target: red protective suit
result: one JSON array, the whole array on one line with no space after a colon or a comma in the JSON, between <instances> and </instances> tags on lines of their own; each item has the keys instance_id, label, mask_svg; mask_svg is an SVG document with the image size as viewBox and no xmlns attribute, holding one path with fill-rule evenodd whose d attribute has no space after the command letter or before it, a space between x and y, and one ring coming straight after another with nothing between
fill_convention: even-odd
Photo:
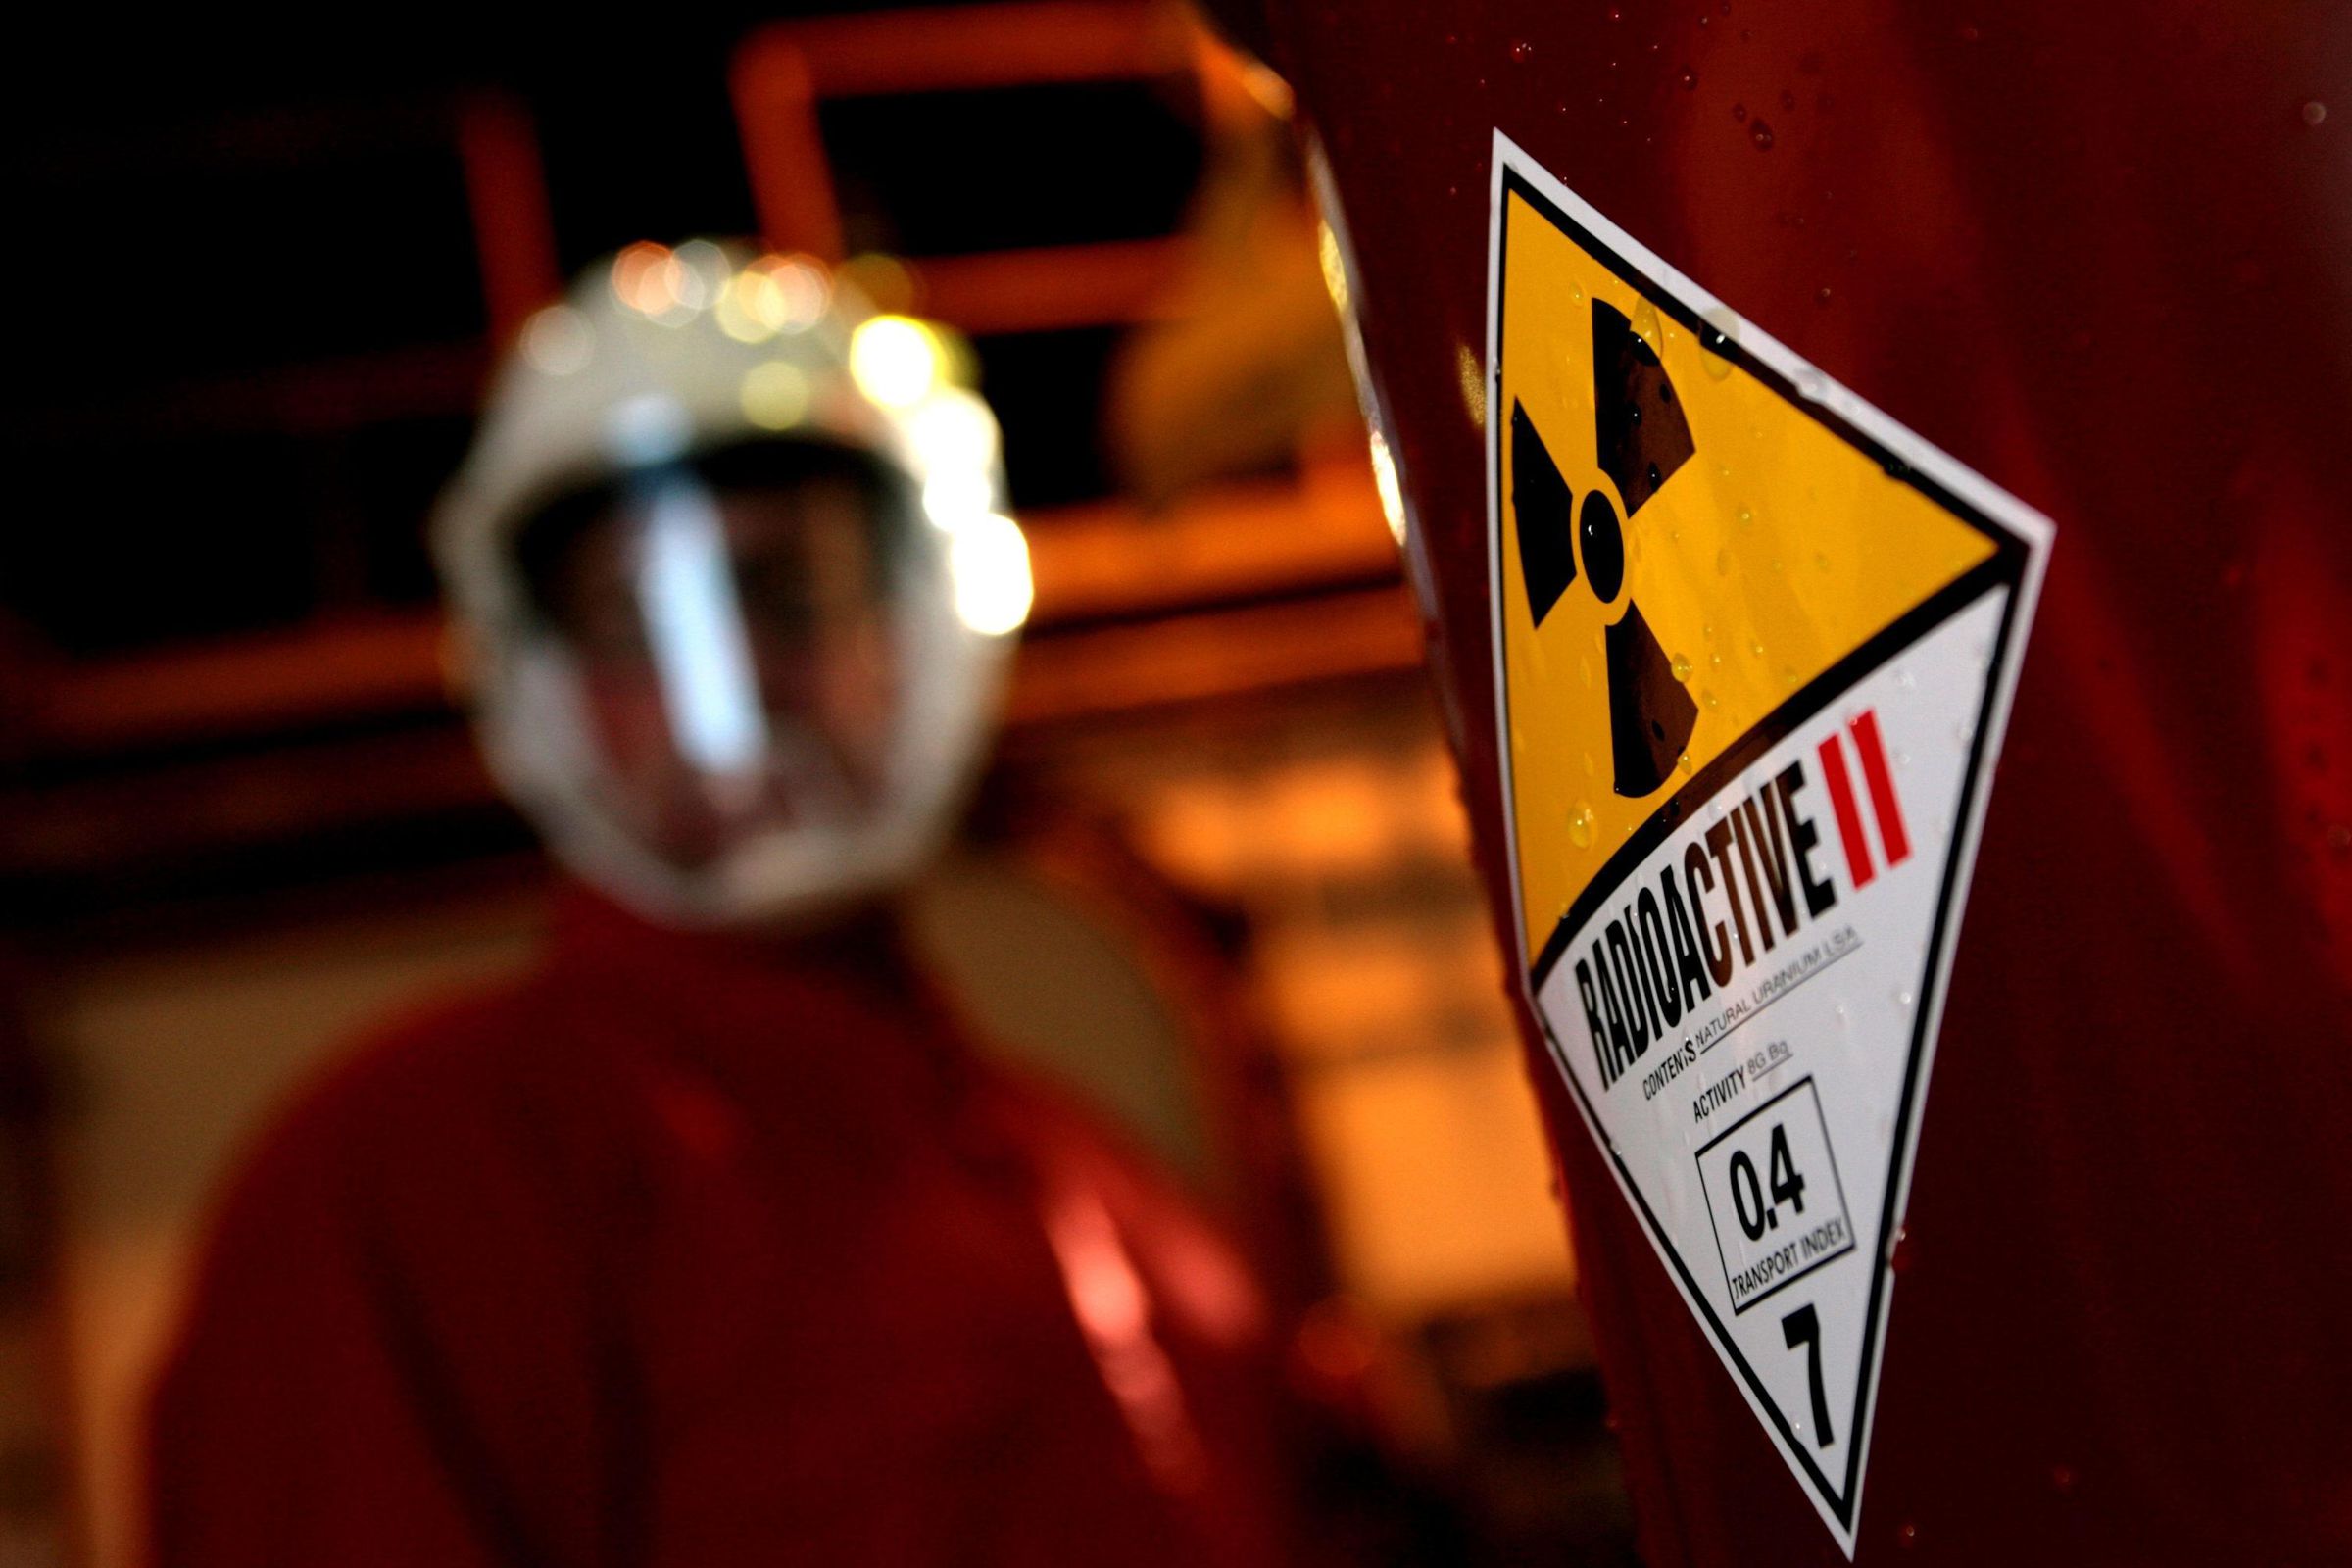
<instances>
[{"instance_id":1,"label":"red protective suit","mask_svg":"<svg viewBox=\"0 0 2352 1568\"><path fill-rule=\"evenodd\" d=\"M304 1097L245 1169L214 1236L185 1335L162 1379L154 1414L152 1544L159 1568L810 1563L1255 1563L1280 1556L1258 1302L1241 1268L1178 1197L1052 1097L978 1062L887 936L872 926L795 950L652 929L584 895L570 896L549 959L522 980L437 1008L379 1039Z\"/></svg>"}]
</instances>

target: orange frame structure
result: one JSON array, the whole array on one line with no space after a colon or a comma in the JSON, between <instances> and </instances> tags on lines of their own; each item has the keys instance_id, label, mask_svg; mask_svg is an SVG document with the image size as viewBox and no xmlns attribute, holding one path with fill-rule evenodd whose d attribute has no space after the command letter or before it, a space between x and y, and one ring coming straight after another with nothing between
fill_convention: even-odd
<instances>
[{"instance_id":1,"label":"orange frame structure","mask_svg":"<svg viewBox=\"0 0 2352 1568\"><path fill-rule=\"evenodd\" d=\"M751 34L736 51L729 81L762 236L772 247L843 261L844 227L817 115L824 100L1078 82L1193 79L1213 122L1244 111L1243 65L1180 8L1154 0L1019 0L1010 4L903 11L772 24ZM922 259L916 267L926 313L971 333L999 333L1132 323L1153 317L1185 258L1185 241L1168 237Z\"/></svg>"}]
</instances>

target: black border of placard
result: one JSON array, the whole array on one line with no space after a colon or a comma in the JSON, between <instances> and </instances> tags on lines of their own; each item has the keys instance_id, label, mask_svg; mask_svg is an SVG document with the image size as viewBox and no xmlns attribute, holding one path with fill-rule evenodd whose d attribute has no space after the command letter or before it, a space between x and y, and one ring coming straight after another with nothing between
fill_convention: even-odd
<instances>
[{"instance_id":1,"label":"black border of placard","mask_svg":"<svg viewBox=\"0 0 2352 1568\"><path fill-rule=\"evenodd\" d=\"M1778 707L1667 799L1604 863L1552 929L1529 971L1530 1006L1589 1125L1694 1307L1835 1517L1852 1535L1888 1279L1903 1152L1911 1142L1925 1057L1968 835L1964 830L1977 808L1996 709L2016 648L2017 616L2033 545L1821 401L1802 394L1788 377L1705 321L1666 283L1645 273L1511 167L1498 140L1499 176L1492 233L1494 363L1488 368L1489 410L1498 407L1502 383L1504 288L1501 284L1513 194L1663 314L1692 333L1708 353L1735 364L1801 413L1992 543L1995 552L1838 661ZM2009 594L1988 662L1928 946L1892 1133L1849 1430L1852 1435L1841 1485L1832 1485L1740 1349L1639 1188L1536 1001L1551 971L1602 905L1666 838L1751 763L1871 673L1987 594L2006 587ZM1491 495L1502 497L1500 418L1487 417ZM1509 692L1498 661L1495 690L1498 745L1509 744ZM1490 506L1490 548L1501 559L1502 505Z\"/></svg>"}]
</instances>

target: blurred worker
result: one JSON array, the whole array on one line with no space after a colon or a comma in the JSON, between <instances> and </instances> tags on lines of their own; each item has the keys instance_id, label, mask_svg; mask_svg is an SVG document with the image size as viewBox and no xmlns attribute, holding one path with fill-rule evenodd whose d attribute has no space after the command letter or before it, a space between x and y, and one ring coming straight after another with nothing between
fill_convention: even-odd
<instances>
[{"instance_id":1,"label":"blurred worker","mask_svg":"<svg viewBox=\"0 0 2352 1568\"><path fill-rule=\"evenodd\" d=\"M1001 507L996 425L925 327L838 301L813 264L640 245L530 323L435 524L435 545L477 663L480 733L495 773L572 875L544 962L521 979L428 1009L373 1041L311 1089L246 1166L219 1222L153 1414L152 1545L161 1568L253 1564L1250 1563L1281 1557L1260 1303L1232 1254L1172 1190L1051 1094L982 1062L903 948L887 898L943 839L988 736L1009 641L1029 602L1025 548Z\"/></svg>"}]
</instances>

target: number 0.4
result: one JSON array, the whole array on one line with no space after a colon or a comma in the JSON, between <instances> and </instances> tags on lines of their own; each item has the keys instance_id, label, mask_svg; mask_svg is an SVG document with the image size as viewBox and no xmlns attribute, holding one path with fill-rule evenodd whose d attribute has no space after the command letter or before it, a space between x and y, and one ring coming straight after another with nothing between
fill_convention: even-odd
<instances>
[{"instance_id":1,"label":"number 0.4","mask_svg":"<svg viewBox=\"0 0 2352 1568\"><path fill-rule=\"evenodd\" d=\"M1728 1169L1736 1212L1743 1233L1751 1243L1762 1239L1767 1230L1778 1227L1780 1205L1788 1204L1798 1215L1804 1212L1803 1195L1808 1181L1795 1170L1785 1125L1775 1123L1770 1131L1768 1157L1771 1203L1765 1202L1765 1183L1746 1151L1734 1152Z\"/></svg>"}]
</instances>

